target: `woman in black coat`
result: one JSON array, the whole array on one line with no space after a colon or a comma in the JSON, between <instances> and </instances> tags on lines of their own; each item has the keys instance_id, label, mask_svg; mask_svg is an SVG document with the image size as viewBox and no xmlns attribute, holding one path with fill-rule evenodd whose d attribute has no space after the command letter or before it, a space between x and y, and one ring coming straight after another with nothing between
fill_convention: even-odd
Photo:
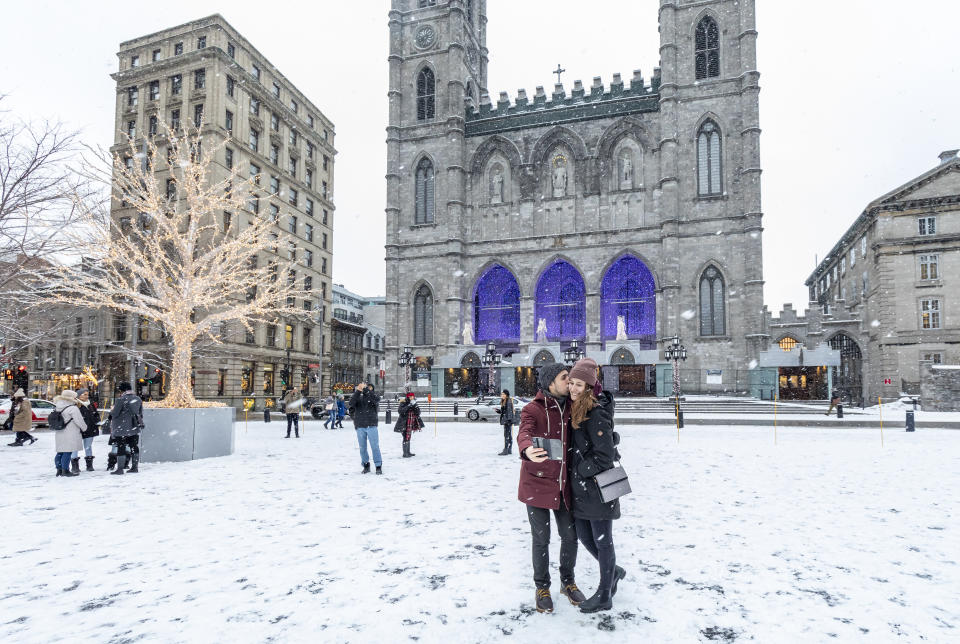
<instances>
[{"instance_id":1,"label":"woman in black coat","mask_svg":"<svg viewBox=\"0 0 960 644\"><path fill-rule=\"evenodd\" d=\"M419 431L423 428L424 424L421 418L421 411L415 397L415 393L411 392L406 394L404 401L398 407L398 417L394 427L394 431L402 434L403 440L403 458L415 456L411 451L410 443L413 431Z\"/></svg>"},{"instance_id":2,"label":"woman in black coat","mask_svg":"<svg viewBox=\"0 0 960 644\"><path fill-rule=\"evenodd\" d=\"M594 476L612 468L619 457L616 447L613 418L614 402L612 395L605 391L595 395L594 390L597 380L597 364L592 359L584 358L574 365L569 374L569 394L573 404L568 464L572 493L572 513L575 520L578 539L600 564L600 583L596 593L580 604L581 611L588 613L611 609L618 582L627 572L617 565L612 530L613 520L621 518L619 499L604 504Z\"/></svg>"}]
</instances>

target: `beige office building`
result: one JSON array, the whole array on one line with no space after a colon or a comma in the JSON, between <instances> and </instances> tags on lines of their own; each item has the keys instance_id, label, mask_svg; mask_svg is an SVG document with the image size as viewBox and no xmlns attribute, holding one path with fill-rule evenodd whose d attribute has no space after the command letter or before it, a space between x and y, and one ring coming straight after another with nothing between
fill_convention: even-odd
<instances>
[{"instance_id":1,"label":"beige office building","mask_svg":"<svg viewBox=\"0 0 960 644\"><path fill-rule=\"evenodd\" d=\"M265 197L249 204L247 211L224 214L223 226L237 230L257 216L272 215L278 227L296 237L296 247L277 249L287 259L294 252L299 265L296 277L315 296L302 302L304 319L278 325L261 325L251 334L238 325L228 327L223 335L225 342L195 361L195 394L198 398L261 408L275 404L285 380L306 387L312 396L329 389L329 316L331 297L334 166L334 126L326 116L220 15L214 15L121 43L118 54L119 71L111 76L116 82L115 153L127 149L130 137L136 142L154 136L162 148L164 125L190 128L201 122L204 139L223 144L211 181L224 180L231 172L261 174ZM143 349L162 351L161 330L121 318L113 323L110 331ZM126 355L103 356L102 371L119 379L125 368ZM111 216L135 224L137 215L114 204ZM147 353L138 367L137 379L156 373ZM160 395L161 383L140 383L147 395ZM165 167L158 163L157 172L165 173Z\"/></svg>"}]
</instances>

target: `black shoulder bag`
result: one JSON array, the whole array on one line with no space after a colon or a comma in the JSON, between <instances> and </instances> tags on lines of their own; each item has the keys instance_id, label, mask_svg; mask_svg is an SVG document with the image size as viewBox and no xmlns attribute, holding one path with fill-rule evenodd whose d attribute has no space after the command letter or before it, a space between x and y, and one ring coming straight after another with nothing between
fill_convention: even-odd
<instances>
[{"instance_id":1,"label":"black shoulder bag","mask_svg":"<svg viewBox=\"0 0 960 644\"><path fill-rule=\"evenodd\" d=\"M609 503L623 496L632 492L627 473L617 460L617 466L599 473L594 478L598 486L601 498L604 503Z\"/></svg>"}]
</instances>

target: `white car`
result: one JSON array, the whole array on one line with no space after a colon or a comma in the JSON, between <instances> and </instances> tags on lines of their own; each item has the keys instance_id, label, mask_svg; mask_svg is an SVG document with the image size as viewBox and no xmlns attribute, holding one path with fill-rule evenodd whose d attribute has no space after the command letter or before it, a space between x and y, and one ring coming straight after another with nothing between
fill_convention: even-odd
<instances>
[{"instance_id":1,"label":"white car","mask_svg":"<svg viewBox=\"0 0 960 644\"><path fill-rule=\"evenodd\" d=\"M46 425L49 413L55 409L55 405L51 402L45 400L29 398L32 412L32 425ZM11 399L5 399L0 402L0 424L7 422L12 404Z\"/></svg>"},{"instance_id":2,"label":"white car","mask_svg":"<svg viewBox=\"0 0 960 644\"><path fill-rule=\"evenodd\" d=\"M466 415L469 420L474 421L485 421L494 420L499 421L500 398L490 398L483 401L470 407L466 410ZM514 424L518 424L520 412L525 402L517 398L513 398L514 411L515 419Z\"/></svg>"}]
</instances>

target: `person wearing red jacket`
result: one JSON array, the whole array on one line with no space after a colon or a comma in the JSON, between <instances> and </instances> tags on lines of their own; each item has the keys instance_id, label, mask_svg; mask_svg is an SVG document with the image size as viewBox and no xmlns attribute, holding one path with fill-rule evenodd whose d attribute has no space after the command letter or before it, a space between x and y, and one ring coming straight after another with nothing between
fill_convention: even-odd
<instances>
[{"instance_id":1,"label":"person wearing red jacket","mask_svg":"<svg viewBox=\"0 0 960 644\"><path fill-rule=\"evenodd\" d=\"M571 512L572 491L567 473L567 450L570 439L571 406L568 400L567 367L553 362L541 368L539 376L540 391L531 403L524 406L521 413L517 442L521 458L518 499L526 505L532 540L532 558L536 590L535 599L537 612L552 612L554 607L550 592L549 553L550 529L550 510L553 512L561 542L559 566L562 586L561 591L575 607L587 599L576 585L574 573L578 546L575 524ZM549 450L534 445L535 439L552 440L553 449Z\"/></svg>"}]
</instances>

